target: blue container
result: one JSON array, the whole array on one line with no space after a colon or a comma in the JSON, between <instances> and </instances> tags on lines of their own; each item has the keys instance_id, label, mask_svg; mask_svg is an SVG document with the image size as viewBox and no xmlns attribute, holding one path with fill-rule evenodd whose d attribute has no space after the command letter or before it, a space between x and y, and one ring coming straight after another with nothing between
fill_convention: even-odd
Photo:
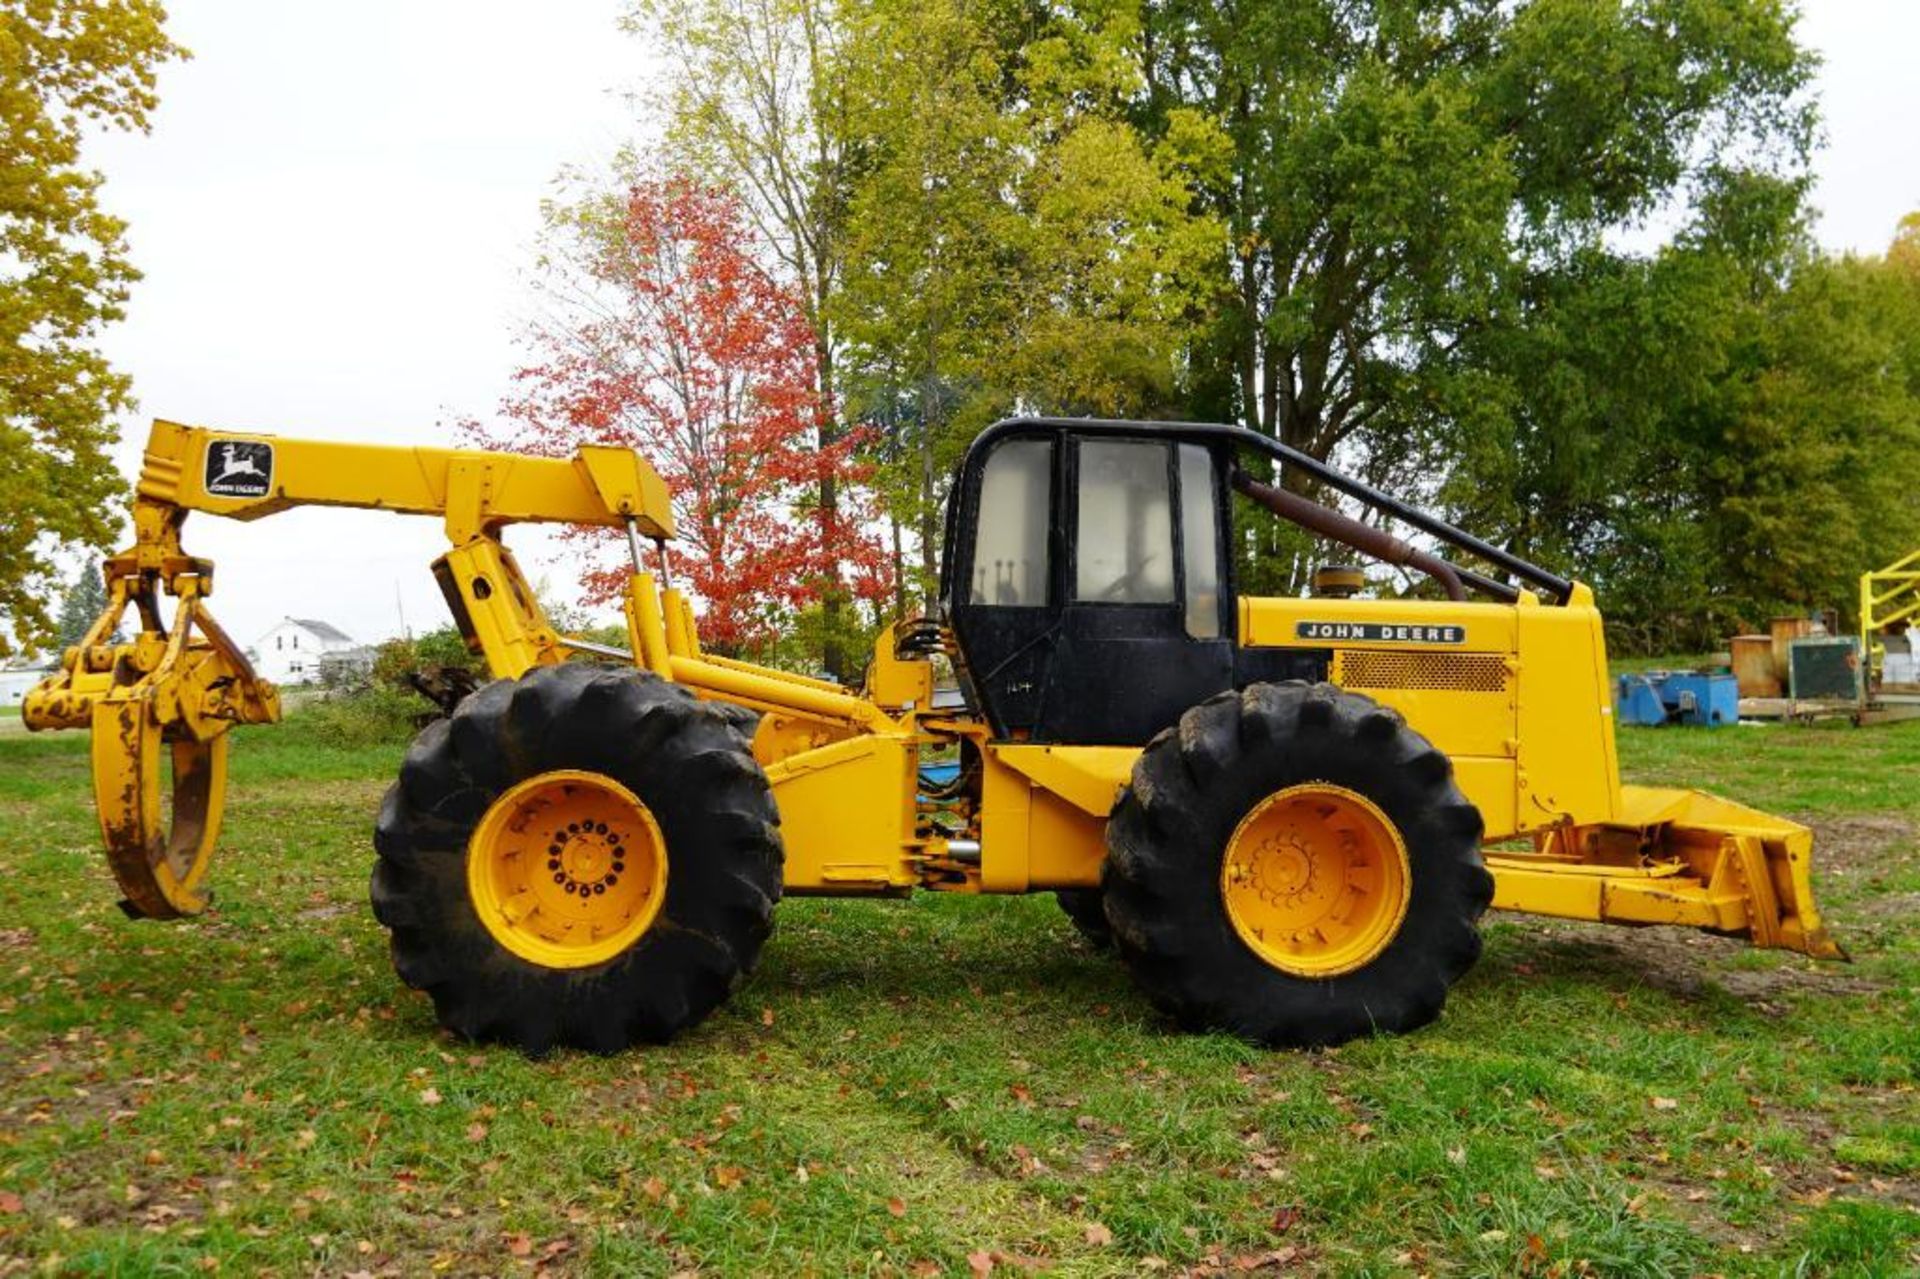
<instances>
[{"instance_id":1,"label":"blue container","mask_svg":"<svg viewBox=\"0 0 1920 1279\"><path fill-rule=\"evenodd\" d=\"M1667 719L1667 710L1656 688L1653 676L1638 674L1619 675L1616 694L1616 719L1621 724L1656 726L1664 724Z\"/></svg>"},{"instance_id":2,"label":"blue container","mask_svg":"<svg viewBox=\"0 0 1920 1279\"><path fill-rule=\"evenodd\" d=\"M1733 675L1653 671L1619 676L1616 691L1616 717L1618 723L1655 726L1672 723L1709 727L1730 725L1738 722L1738 683Z\"/></svg>"},{"instance_id":3,"label":"blue container","mask_svg":"<svg viewBox=\"0 0 1920 1279\"><path fill-rule=\"evenodd\" d=\"M1697 726L1718 727L1737 723L1739 716L1737 679L1730 674L1673 673L1667 676L1660 690L1661 699L1678 722Z\"/></svg>"}]
</instances>

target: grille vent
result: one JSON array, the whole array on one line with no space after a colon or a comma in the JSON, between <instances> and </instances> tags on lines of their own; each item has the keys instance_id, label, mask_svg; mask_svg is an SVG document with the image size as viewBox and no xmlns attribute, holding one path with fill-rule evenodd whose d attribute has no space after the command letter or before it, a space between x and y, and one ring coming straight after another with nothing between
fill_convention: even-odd
<instances>
[{"instance_id":1,"label":"grille vent","mask_svg":"<svg viewBox=\"0 0 1920 1279\"><path fill-rule=\"evenodd\" d=\"M1505 660L1500 655L1351 650L1338 653L1336 684L1352 689L1408 689L1498 693L1506 691L1509 682Z\"/></svg>"}]
</instances>

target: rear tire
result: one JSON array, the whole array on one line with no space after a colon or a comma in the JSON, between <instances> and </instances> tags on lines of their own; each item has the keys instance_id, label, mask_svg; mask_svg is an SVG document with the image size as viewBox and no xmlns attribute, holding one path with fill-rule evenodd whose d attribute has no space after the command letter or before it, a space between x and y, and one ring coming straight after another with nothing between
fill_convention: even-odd
<instances>
[{"instance_id":1,"label":"rear tire","mask_svg":"<svg viewBox=\"0 0 1920 1279\"><path fill-rule=\"evenodd\" d=\"M1455 786L1450 761L1388 708L1332 685L1254 685L1197 705L1146 747L1110 820L1103 883L1108 917L1121 955L1154 1003L1188 1029L1222 1029L1269 1046L1333 1045L1368 1033L1410 1031L1438 1017L1450 985L1473 965L1482 948L1476 924L1492 897L1492 880L1480 857L1481 816ZM1263 958L1229 916L1222 874L1226 853L1250 814L1284 789L1319 785L1359 797L1385 817L1404 850L1408 884L1404 914L1379 951L1355 969L1323 977L1300 977Z\"/></svg>"},{"instance_id":2,"label":"rear tire","mask_svg":"<svg viewBox=\"0 0 1920 1279\"><path fill-rule=\"evenodd\" d=\"M432 997L441 1024L465 1038L509 1042L536 1056L559 1044L609 1054L637 1042L663 1042L711 1013L751 969L768 934L781 889L783 854L770 784L748 749L754 716L737 708L699 702L686 690L631 668L569 662L487 685L419 734L383 804L376 829L371 894L375 917L390 930L393 962L401 980ZM508 948L477 912L469 879L469 846L494 802L527 780L556 773L608 778L643 804L665 842L664 896L644 931L619 953L597 963L554 968Z\"/></svg>"}]
</instances>

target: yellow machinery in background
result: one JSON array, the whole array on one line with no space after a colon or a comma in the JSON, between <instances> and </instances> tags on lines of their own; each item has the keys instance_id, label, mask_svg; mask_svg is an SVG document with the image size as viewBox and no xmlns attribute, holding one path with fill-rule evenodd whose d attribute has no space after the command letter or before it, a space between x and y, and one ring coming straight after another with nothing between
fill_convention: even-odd
<instances>
[{"instance_id":1,"label":"yellow machinery in background","mask_svg":"<svg viewBox=\"0 0 1920 1279\"><path fill-rule=\"evenodd\" d=\"M1910 631L1920 625L1920 549L1881 569L1863 574L1860 580L1861 656L1866 665L1861 687L1868 690L1883 673L1885 647L1876 637L1896 626L1906 626ZM1911 655L1920 660L1920 649L1915 649Z\"/></svg>"},{"instance_id":2,"label":"yellow machinery in background","mask_svg":"<svg viewBox=\"0 0 1920 1279\"><path fill-rule=\"evenodd\" d=\"M859 690L704 652L690 600L669 582L670 498L647 461L626 449L586 446L569 458L331 443L154 423L134 501L135 545L107 561L109 610L22 708L29 728L89 727L101 833L129 915L164 918L198 913L221 824L229 729L279 718L279 698L206 612L213 569L180 549L188 511L252 520L305 504L438 516L451 546L432 566L456 623L494 678L416 739L376 821L372 899L403 981L429 993L445 1026L541 1052L558 1043L607 1052L698 1023L754 964L781 894L1054 893L1088 935L1113 944L1148 994L1180 1023L1276 1044L1316 1044L1425 1024L1479 953L1478 919L1488 905L1563 918L1696 927L1819 956L1838 956L1812 899L1810 834L1801 826L1698 793L1620 784L1601 620L1589 592L1266 438L1233 426L1035 419L1001 422L975 441L956 476L945 538L941 610L883 633ZM625 530L634 563L624 605L632 651L618 655L557 633L500 538L507 525L538 520ZM1433 581L1436 598L1354 599L1350 572L1337 594L1296 599L1241 596L1234 580L1235 496ZM1246 458L1341 492L1484 565L1475 572L1255 477ZM140 626L130 643L108 641L131 607ZM936 672L951 667L961 696L936 698Z\"/></svg>"}]
</instances>

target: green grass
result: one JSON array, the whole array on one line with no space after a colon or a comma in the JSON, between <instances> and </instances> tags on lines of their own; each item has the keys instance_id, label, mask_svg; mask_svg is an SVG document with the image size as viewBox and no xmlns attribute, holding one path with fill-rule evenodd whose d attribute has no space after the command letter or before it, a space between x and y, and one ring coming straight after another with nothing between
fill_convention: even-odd
<instances>
[{"instance_id":1,"label":"green grass","mask_svg":"<svg viewBox=\"0 0 1920 1279\"><path fill-rule=\"evenodd\" d=\"M1920 847L1920 727L1623 731L1622 754L1634 780L1704 786L1813 821L1821 834L1823 903L1857 963L1824 966L1711 938L1494 918L1485 955L1433 1029L1319 1053L1276 1053L1168 1031L1110 959L1083 947L1049 898L786 902L758 973L716 1017L672 1047L604 1059L564 1054L543 1062L451 1041L393 976L365 899L371 817L401 752L307 715L239 736L215 912L184 925L125 921L96 850L83 736L0 737L0 1267L86 1274L532 1273L967 1273L969 1257L1075 1275L1256 1266L1324 1274L1914 1274L1920 1263Z\"/></svg>"}]
</instances>

